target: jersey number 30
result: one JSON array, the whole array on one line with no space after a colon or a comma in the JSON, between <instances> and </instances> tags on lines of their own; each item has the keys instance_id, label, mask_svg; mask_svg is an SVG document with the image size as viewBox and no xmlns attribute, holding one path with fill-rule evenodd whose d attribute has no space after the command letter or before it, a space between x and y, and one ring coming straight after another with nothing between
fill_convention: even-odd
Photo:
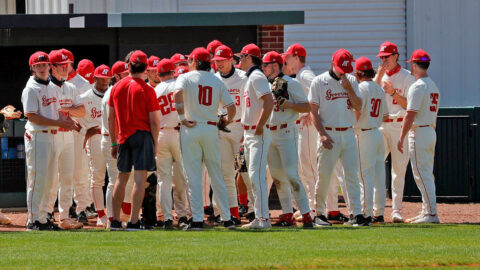
<instances>
[{"instance_id":1,"label":"jersey number 30","mask_svg":"<svg viewBox=\"0 0 480 270\"><path fill-rule=\"evenodd\" d=\"M372 98L371 101L372 106L370 114L370 116L375 118L379 116L381 105L381 99L378 99Z\"/></svg>"},{"instance_id":2,"label":"jersey number 30","mask_svg":"<svg viewBox=\"0 0 480 270\"><path fill-rule=\"evenodd\" d=\"M199 91L198 98L199 104L203 105L208 106L212 105L212 87L208 86L206 86L198 85Z\"/></svg>"}]
</instances>

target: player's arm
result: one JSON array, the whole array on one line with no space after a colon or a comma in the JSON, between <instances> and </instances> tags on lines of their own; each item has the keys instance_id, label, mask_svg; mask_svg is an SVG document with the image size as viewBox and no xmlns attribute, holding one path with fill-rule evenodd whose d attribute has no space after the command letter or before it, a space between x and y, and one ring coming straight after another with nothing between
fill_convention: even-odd
<instances>
[{"instance_id":1,"label":"player's arm","mask_svg":"<svg viewBox=\"0 0 480 270\"><path fill-rule=\"evenodd\" d=\"M332 149L334 141L331 138L326 131L322 123L322 120L318 112L319 110L319 105L314 103L310 103L311 109L310 115L313 120L313 123L318 132L320 136L320 140L321 140L323 146L328 149Z\"/></svg>"},{"instance_id":2,"label":"player's arm","mask_svg":"<svg viewBox=\"0 0 480 270\"><path fill-rule=\"evenodd\" d=\"M158 139L160 128L160 119L159 112L158 110L156 111L149 112L150 128L154 142L155 148L155 155L156 153Z\"/></svg>"},{"instance_id":3,"label":"player's arm","mask_svg":"<svg viewBox=\"0 0 480 270\"><path fill-rule=\"evenodd\" d=\"M187 120L185 117L184 103L183 96L183 90L181 89L179 89L174 92L174 97L175 109L176 109L181 123L187 127L191 128L192 127L196 125L196 121Z\"/></svg>"},{"instance_id":4,"label":"player's arm","mask_svg":"<svg viewBox=\"0 0 480 270\"><path fill-rule=\"evenodd\" d=\"M71 115L71 116L80 118L84 116L85 116L86 112L85 107L83 104L78 104L80 105L75 105L71 107L66 107L62 108L62 111L67 112Z\"/></svg>"},{"instance_id":5,"label":"player's arm","mask_svg":"<svg viewBox=\"0 0 480 270\"><path fill-rule=\"evenodd\" d=\"M292 109L297 112L302 113L309 113L310 111L310 105L307 103L300 103L296 104L287 100L287 102L286 100L282 106L285 108L289 108Z\"/></svg>"},{"instance_id":6,"label":"player's arm","mask_svg":"<svg viewBox=\"0 0 480 270\"><path fill-rule=\"evenodd\" d=\"M261 97L262 101L263 99L263 104L260 116L258 121L256 125L255 135L262 135L263 133L263 128L268 120L273 110L274 104L274 100L272 95L270 94L266 94Z\"/></svg>"},{"instance_id":7,"label":"player's arm","mask_svg":"<svg viewBox=\"0 0 480 270\"><path fill-rule=\"evenodd\" d=\"M111 153L112 157L116 159L117 155L118 147L118 139L117 137L118 135L116 127L116 121L115 108L109 105L108 106L107 112L108 114L108 119L109 137L110 135L112 145L111 146Z\"/></svg>"},{"instance_id":8,"label":"player's arm","mask_svg":"<svg viewBox=\"0 0 480 270\"><path fill-rule=\"evenodd\" d=\"M413 125L414 120L417 113L416 111L412 111L408 110L406 114L403 121L402 126L401 134L398 142L397 145L398 150L402 153L403 153L403 146L405 138L409 131Z\"/></svg>"},{"instance_id":9,"label":"player's arm","mask_svg":"<svg viewBox=\"0 0 480 270\"><path fill-rule=\"evenodd\" d=\"M232 104L226 107L227 113L227 123L229 123L233 122L233 120L236 114L236 107L234 103L232 103Z\"/></svg>"},{"instance_id":10,"label":"player's arm","mask_svg":"<svg viewBox=\"0 0 480 270\"><path fill-rule=\"evenodd\" d=\"M340 77L340 82L343 88L347 90L347 93L349 97L351 104L351 105L356 111L360 111L362 107L362 100L355 92L350 82L344 74Z\"/></svg>"},{"instance_id":11,"label":"player's arm","mask_svg":"<svg viewBox=\"0 0 480 270\"><path fill-rule=\"evenodd\" d=\"M383 89L384 89L385 93L390 95L396 102L398 104L404 109L408 108L407 107L407 99L404 97L398 94L394 88L392 82L388 81L386 81L381 84Z\"/></svg>"},{"instance_id":12,"label":"player's arm","mask_svg":"<svg viewBox=\"0 0 480 270\"><path fill-rule=\"evenodd\" d=\"M57 126L65 129L72 130L79 130L80 126L70 118L60 113L59 115L59 119L57 120L51 119L36 113L31 112L25 114L29 121L35 124L46 126Z\"/></svg>"}]
</instances>

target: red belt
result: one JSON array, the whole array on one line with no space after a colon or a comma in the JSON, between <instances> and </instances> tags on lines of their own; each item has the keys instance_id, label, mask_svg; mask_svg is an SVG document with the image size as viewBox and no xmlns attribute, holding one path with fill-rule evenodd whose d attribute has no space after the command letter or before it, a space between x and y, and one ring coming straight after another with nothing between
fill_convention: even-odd
<instances>
[{"instance_id":1,"label":"red belt","mask_svg":"<svg viewBox=\"0 0 480 270\"><path fill-rule=\"evenodd\" d=\"M383 122L402 122L403 120L403 118L396 118L396 120L391 118L387 119Z\"/></svg>"},{"instance_id":2,"label":"red belt","mask_svg":"<svg viewBox=\"0 0 480 270\"><path fill-rule=\"evenodd\" d=\"M298 120L297 119L296 124L300 124L301 122L302 121Z\"/></svg>"},{"instance_id":3,"label":"red belt","mask_svg":"<svg viewBox=\"0 0 480 270\"><path fill-rule=\"evenodd\" d=\"M101 130L99 130L94 134L100 134L101 135L102 134Z\"/></svg>"},{"instance_id":4,"label":"red belt","mask_svg":"<svg viewBox=\"0 0 480 270\"><path fill-rule=\"evenodd\" d=\"M255 125L251 126L245 125L243 126L244 130L255 130L257 126ZM264 125L267 127L265 128L270 128L270 126L268 125Z\"/></svg>"},{"instance_id":5,"label":"red belt","mask_svg":"<svg viewBox=\"0 0 480 270\"><path fill-rule=\"evenodd\" d=\"M50 130L50 133L53 134L57 134L57 130ZM45 133L49 133L49 131L47 130L43 130L40 132Z\"/></svg>"},{"instance_id":6,"label":"red belt","mask_svg":"<svg viewBox=\"0 0 480 270\"><path fill-rule=\"evenodd\" d=\"M103 136L108 137L110 135L108 134L103 134Z\"/></svg>"},{"instance_id":7,"label":"red belt","mask_svg":"<svg viewBox=\"0 0 480 270\"><path fill-rule=\"evenodd\" d=\"M72 130L62 128L58 128L58 131L61 132L68 132Z\"/></svg>"},{"instance_id":8,"label":"red belt","mask_svg":"<svg viewBox=\"0 0 480 270\"><path fill-rule=\"evenodd\" d=\"M277 128L279 129L283 129L287 128L288 125L286 124L282 124L280 125L270 126L270 128L269 126L270 130L277 130Z\"/></svg>"},{"instance_id":9,"label":"red belt","mask_svg":"<svg viewBox=\"0 0 480 270\"><path fill-rule=\"evenodd\" d=\"M432 125L419 125L421 126L417 126L417 128L429 127Z\"/></svg>"},{"instance_id":10,"label":"red belt","mask_svg":"<svg viewBox=\"0 0 480 270\"><path fill-rule=\"evenodd\" d=\"M346 131L351 128L349 127L339 127L335 128L329 127L325 127L326 130L330 130L331 132L331 130L340 131Z\"/></svg>"},{"instance_id":11,"label":"red belt","mask_svg":"<svg viewBox=\"0 0 480 270\"><path fill-rule=\"evenodd\" d=\"M176 127L163 127L159 129L171 129L178 130L181 128L178 126L174 126Z\"/></svg>"},{"instance_id":12,"label":"red belt","mask_svg":"<svg viewBox=\"0 0 480 270\"><path fill-rule=\"evenodd\" d=\"M361 131L366 131L374 129L375 128L369 128L363 129L362 127Z\"/></svg>"},{"instance_id":13,"label":"red belt","mask_svg":"<svg viewBox=\"0 0 480 270\"><path fill-rule=\"evenodd\" d=\"M207 121L207 124L210 125L217 126L217 122L209 121Z\"/></svg>"},{"instance_id":14,"label":"red belt","mask_svg":"<svg viewBox=\"0 0 480 270\"><path fill-rule=\"evenodd\" d=\"M242 120L240 119L239 119L234 122L240 122Z\"/></svg>"}]
</instances>

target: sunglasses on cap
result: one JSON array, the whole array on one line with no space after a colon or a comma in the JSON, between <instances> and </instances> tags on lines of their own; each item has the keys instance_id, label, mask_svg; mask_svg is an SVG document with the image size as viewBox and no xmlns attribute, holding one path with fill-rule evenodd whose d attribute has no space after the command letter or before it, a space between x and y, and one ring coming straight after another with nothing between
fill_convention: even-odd
<instances>
[{"instance_id":1,"label":"sunglasses on cap","mask_svg":"<svg viewBox=\"0 0 480 270\"><path fill-rule=\"evenodd\" d=\"M266 67L271 64L276 63L274 62L270 62L266 63L263 63L262 66L265 67Z\"/></svg>"}]
</instances>

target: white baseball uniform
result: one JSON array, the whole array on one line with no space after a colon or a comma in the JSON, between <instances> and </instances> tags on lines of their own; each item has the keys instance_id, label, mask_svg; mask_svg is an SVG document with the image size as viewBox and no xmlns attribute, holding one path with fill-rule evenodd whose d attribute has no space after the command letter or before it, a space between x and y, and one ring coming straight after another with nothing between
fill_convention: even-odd
<instances>
[{"instance_id":1,"label":"white baseball uniform","mask_svg":"<svg viewBox=\"0 0 480 270\"><path fill-rule=\"evenodd\" d=\"M270 172L275 182L283 213L292 213L292 192L302 215L310 212L309 202L305 190L298 173L298 149L297 145L298 139L298 131L296 125L299 113L292 109L288 108L282 108L275 102L274 108L269 120L271 135L271 142L268 154L268 164ZM305 94L300 83L285 74L282 78L287 81L287 89L289 97L288 101L294 104L308 104L307 96Z\"/></svg>"},{"instance_id":2,"label":"white baseball uniform","mask_svg":"<svg viewBox=\"0 0 480 270\"><path fill-rule=\"evenodd\" d=\"M410 87L407 99L407 111L418 112L415 116L412 128L409 132L409 145L410 159L415 181L422 195L422 212L426 215L437 215L436 207L435 180L433 173L434 157L436 138L435 128L437 115L440 102L440 95L439 90L436 85L430 77L425 77L417 80Z\"/></svg>"},{"instance_id":3,"label":"white baseball uniform","mask_svg":"<svg viewBox=\"0 0 480 270\"><path fill-rule=\"evenodd\" d=\"M73 180L74 198L76 205L76 212L79 213L82 211L85 211L86 207L90 205L92 201L92 197L90 191L90 183L88 173L87 156L85 151L83 148L84 136L85 135L77 132L73 132L74 140L74 176ZM79 96L94 87L85 79L77 73L73 78L68 81L73 84L76 88L76 94Z\"/></svg>"},{"instance_id":4,"label":"white baseball uniform","mask_svg":"<svg viewBox=\"0 0 480 270\"><path fill-rule=\"evenodd\" d=\"M173 97L175 90L175 80L171 79L160 83L155 89L156 94L160 109L161 116L160 119L160 130L158 138L158 146L156 160L158 172L157 171L158 181L158 197L157 205L162 211L164 216L164 220L173 220L172 207L172 188L173 168L174 164L179 167L180 174L175 178L181 182L185 182L183 174L183 167L181 159L178 119L178 114L174 106ZM182 201L186 201L186 197L185 190L178 192L183 195ZM175 187L180 190L182 183L175 183ZM187 186L183 183L183 187Z\"/></svg>"},{"instance_id":5,"label":"white baseball uniform","mask_svg":"<svg viewBox=\"0 0 480 270\"><path fill-rule=\"evenodd\" d=\"M383 135L385 150L385 159L391 152L391 164L392 168L391 172L392 178L392 207L393 211L400 211L402 207L403 194L406 169L409 159L407 150L403 154L398 151L397 147L397 143L401 130L402 122L406 112L389 94L385 94L385 100L387 104L389 116L389 122L384 122L380 129ZM415 79L407 70L401 68L395 73L390 75L386 74L382 77L382 81L390 81L398 95L406 98L408 94L408 89ZM408 146L408 141L406 140L404 144L404 150Z\"/></svg>"},{"instance_id":6,"label":"white baseball uniform","mask_svg":"<svg viewBox=\"0 0 480 270\"><path fill-rule=\"evenodd\" d=\"M58 137L63 137L63 143L61 146L60 154L58 162L58 185L58 190L52 189L50 196L50 212L53 212L53 208L57 197L57 190L58 192L58 207L60 220L63 220L69 217L69 209L72 204L73 193L74 161L74 132L60 128L58 128ZM66 82L59 86L52 82L50 82L51 86L58 92L59 103L61 107L70 107L82 104L79 99L76 88L73 84Z\"/></svg>"},{"instance_id":7,"label":"white baseball uniform","mask_svg":"<svg viewBox=\"0 0 480 270\"><path fill-rule=\"evenodd\" d=\"M366 217L383 216L386 202L385 172L384 161L385 151L382 139L382 133L377 129L381 126L383 117L389 114L385 100L385 93L379 84L373 81L365 81L359 84L360 95L363 101L362 106L358 120L354 127L357 139L357 143L359 155L359 177L362 190L361 196L363 213Z\"/></svg>"},{"instance_id":8,"label":"white baseball uniform","mask_svg":"<svg viewBox=\"0 0 480 270\"><path fill-rule=\"evenodd\" d=\"M211 179L212 188L217 200L221 218L224 221L230 220L230 212L228 206L228 200L226 188L222 173L219 140L216 126L218 109L220 104L226 107L234 104L224 84L212 72L194 70L179 76L175 85L175 89L181 89L183 95L185 107L185 119L197 121L197 125L191 128L183 126L180 129L181 155L188 183L193 219L194 222L202 222L204 214L202 195L202 177L201 173L202 161L203 159Z\"/></svg>"},{"instance_id":9,"label":"white baseball uniform","mask_svg":"<svg viewBox=\"0 0 480 270\"><path fill-rule=\"evenodd\" d=\"M101 130L97 134L93 135L88 141L86 147L88 159L89 171L90 190L96 211L104 210L105 206L103 194L103 187L105 183L106 161L105 157L101 151L101 145L102 133ZM95 89L91 89L80 95L80 98L85 107L86 114L80 121L82 125L81 133L84 134L89 129L93 127L97 127L101 128L102 124L102 99L105 93L100 93Z\"/></svg>"},{"instance_id":10,"label":"white baseball uniform","mask_svg":"<svg viewBox=\"0 0 480 270\"><path fill-rule=\"evenodd\" d=\"M63 136L57 136L58 132L56 126L45 126L36 124L28 121L25 127L26 131L24 137L25 143L27 174L27 205L28 213L27 222L32 223L36 221L43 223L47 222L47 215L50 210L50 197L52 189L57 190L55 183L58 182L58 160L60 153L60 149L63 144ZM22 93L22 98L23 110L25 114L34 113L55 120L59 119L59 112L60 108L58 92L49 84L42 84L31 78L27 83Z\"/></svg>"},{"instance_id":11,"label":"white baseball uniform","mask_svg":"<svg viewBox=\"0 0 480 270\"><path fill-rule=\"evenodd\" d=\"M344 169L342 165L341 160L338 160L331 177L331 181L330 186L325 204L327 213L339 211L338 201L339 201L338 195L339 187L341 187L342 194L345 201L347 210L350 212L349 208L347 190L345 185L344 174Z\"/></svg>"},{"instance_id":12,"label":"white baseball uniform","mask_svg":"<svg viewBox=\"0 0 480 270\"><path fill-rule=\"evenodd\" d=\"M315 212L315 185L318 176L317 165L317 157L316 152L317 148L318 133L311 121L303 121L297 120L298 134L298 146L299 164L298 169L300 177L307 193L310 209ZM309 94L311 83L315 77L315 75L309 66L304 66L298 73L295 80L299 81L306 96Z\"/></svg>"},{"instance_id":13,"label":"white baseball uniform","mask_svg":"<svg viewBox=\"0 0 480 270\"><path fill-rule=\"evenodd\" d=\"M254 209L256 218L260 218L269 219L268 194L266 179L266 174L267 156L271 141L271 133L267 124L263 129L263 135L255 135L256 125L260 117L263 106L263 101L262 97L266 95L271 95L270 87L267 78L258 67L249 70L246 74L248 78L244 90L244 103L242 103L242 115L241 122L244 127L244 135L245 155L250 183L252 187L254 198Z\"/></svg>"},{"instance_id":14,"label":"white baseball uniform","mask_svg":"<svg viewBox=\"0 0 480 270\"><path fill-rule=\"evenodd\" d=\"M313 80L308 98L310 103L318 105L319 109L318 113L323 121L323 125L327 132L334 142L332 150L326 149L318 140L318 179L316 186L317 215L323 215L325 210L325 203L330 185L332 173L337 163L338 159L340 159L344 168L345 178L345 183L350 204L350 209L353 215L358 215L362 213L360 198L360 185L358 179L358 170L359 166L357 145L354 133L352 127L356 122L353 110L351 106L347 91L341 86L340 82L332 77L328 71L318 76ZM349 74L345 74L357 96L359 96L358 84L354 76Z\"/></svg>"},{"instance_id":15,"label":"white baseball uniform","mask_svg":"<svg viewBox=\"0 0 480 270\"><path fill-rule=\"evenodd\" d=\"M102 124L102 129L101 150L105 159L106 163L106 167L108 175L109 181L107 187L105 198L106 202L107 213L107 217L113 219L113 189L118 175L117 162L111 155L111 139L109 135L108 124L108 111L109 107L108 102L110 95L112 87L110 87L105 93L102 99L102 105L101 109L103 113L101 118ZM132 195L131 197L134 182L133 177L133 173L131 173L128 181L126 185L124 201L126 203L132 203Z\"/></svg>"}]
</instances>

